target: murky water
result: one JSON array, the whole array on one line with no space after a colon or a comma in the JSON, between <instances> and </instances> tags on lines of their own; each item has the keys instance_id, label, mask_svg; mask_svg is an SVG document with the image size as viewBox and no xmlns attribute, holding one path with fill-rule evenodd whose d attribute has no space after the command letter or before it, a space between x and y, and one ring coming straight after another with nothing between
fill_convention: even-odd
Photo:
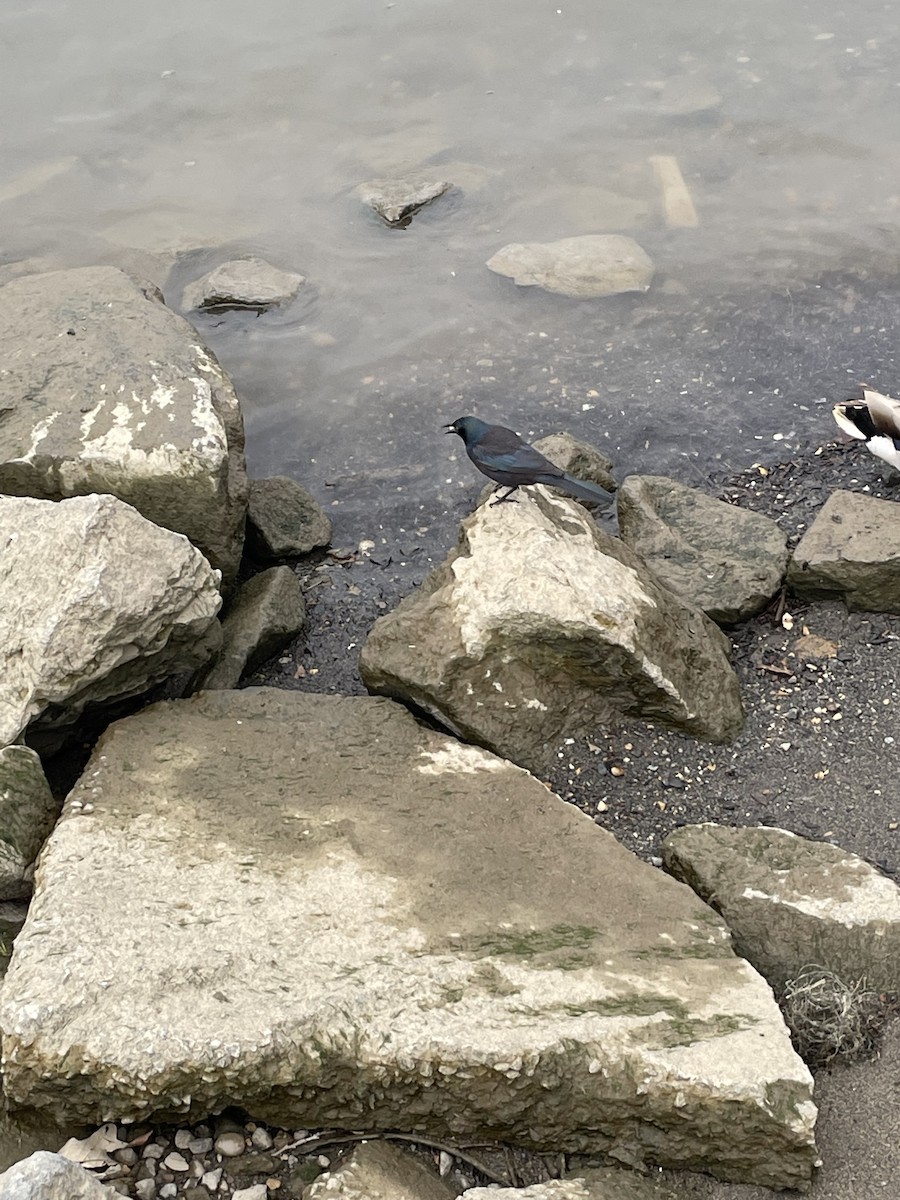
<instances>
[{"instance_id":1,"label":"murky water","mask_svg":"<svg viewBox=\"0 0 900 1200\"><path fill-rule=\"evenodd\" d=\"M310 280L294 304L277 314L204 318L197 323L235 379L244 403L252 470L290 473L313 487L353 538L362 516L400 492L413 511L449 506L478 485L435 432L440 423L472 410L537 435L563 426L606 445L622 469L667 469L689 482L720 458L744 466L779 437L790 446L833 436L826 405L860 378L896 389L900 242L900 12L887 2L783 4L783 0L699 0L649 6L618 0L397 0L393 3L217 0L158 0L149 6L9 0L0 11L0 255L56 267L110 261L153 277L177 309L184 283L226 258L254 251ZM647 296L576 302L517 287L486 270L485 260L505 243L591 232L627 232L652 254L658 274ZM414 168L450 179L458 187L400 231L383 227L354 197L358 182ZM666 227L652 155L676 158L699 215L695 229Z\"/></svg>"}]
</instances>

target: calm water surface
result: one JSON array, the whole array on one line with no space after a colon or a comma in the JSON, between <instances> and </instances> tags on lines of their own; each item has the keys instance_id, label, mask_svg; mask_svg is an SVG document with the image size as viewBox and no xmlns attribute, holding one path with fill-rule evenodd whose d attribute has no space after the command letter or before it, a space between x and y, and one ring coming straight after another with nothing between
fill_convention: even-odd
<instances>
[{"instance_id":1,"label":"calm water surface","mask_svg":"<svg viewBox=\"0 0 900 1200\"><path fill-rule=\"evenodd\" d=\"M258 253L310 280L295 304L263 317L199 317L197 325L233 375L244 405L252 471L286 472L306 482L357 530L360 515L397 493L424 511L453 504L477 485L435 428L467 410L506 421L527 434L567 427L605 445L624 471L666 469L690 481L721 460L742 467L765 451L833 436L826 407L849 383L865 379L896 390L900 182L900 20L894 4L715 0L652 4L520 0L266 1L158 0L151 6L7 0L0 13L0 261L35 260L44 269L109 261L154 278L177 309L185 282L234 254ZM639 240L657 264L656 280L646 296L576 302L521 288L488 272L483 263L504 243L602 232L624 232ZM414 168L448 178L458 187L401 231L384 228L353 196L358 182ZM676 157L700 216L697 229L667 229L650 155Z\"/></svg>"}]
</instances>

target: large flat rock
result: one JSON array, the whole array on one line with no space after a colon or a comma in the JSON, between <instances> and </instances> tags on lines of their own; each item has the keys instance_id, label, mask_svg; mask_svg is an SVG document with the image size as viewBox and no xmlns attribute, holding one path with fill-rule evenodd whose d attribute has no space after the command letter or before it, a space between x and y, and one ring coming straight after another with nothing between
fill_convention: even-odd
<instances>
[{"instance_id":1,"label":"large flat rock","mask_svg":"<svg viewBox=\"0 0 900 1200\"><path fill-rule=\"evenodd\" d=\"M804 1182L815 1159L811 1076L794 1052L769 988L733 951L721 920L686 887L639 860L522 769L418 725L404 709L387 700L246 689L155 705L107 730L40 858L28 921L17 941L0 1003L5 1091L10 1102L89 1122L186 1113L199 1116L237 1102L262 1119L290 1126L412 1130L439 1136L504 1139L536 1148L613 1154L625 1161L680 1165L786 1187Z\"/></svg>"},{"instance_id":2,"label":"large flat rock","mask_svg":"<svg viewBox=\"0 0 900 1200\"><path fill-rule=\"evenodd\" d=\"M111 267L93 267L20 277L0 288L0 408L3 412L0 458L0 493L53 500L90 493L110 493L129 503L156 524L186 535L229 582L235 575L241 554L248 488L243 453L243 425L237 398L225 372L186 321L166 308L159 293Z\"/></svg>"}]
</instances>

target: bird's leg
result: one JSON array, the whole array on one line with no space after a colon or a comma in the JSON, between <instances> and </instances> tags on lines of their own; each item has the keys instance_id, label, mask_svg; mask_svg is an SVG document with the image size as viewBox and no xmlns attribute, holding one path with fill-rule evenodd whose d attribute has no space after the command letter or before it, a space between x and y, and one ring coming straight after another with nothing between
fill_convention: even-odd
<instances>
[{"instance_id":1,"label":"bird's leg","mask_svg":"<svg viewBox=\"0 0 900 1200\"><path fill-rule=\"evenodd\" d=\"M491 501L490 506L493 507L504 502L509 502L516 503L517 501L511 498L514 491L516 491L519 485L507 486L509 485L498 484L494 490L495 495L502 487L508 487L505 495Z\"/></svg>"}]
</instances>

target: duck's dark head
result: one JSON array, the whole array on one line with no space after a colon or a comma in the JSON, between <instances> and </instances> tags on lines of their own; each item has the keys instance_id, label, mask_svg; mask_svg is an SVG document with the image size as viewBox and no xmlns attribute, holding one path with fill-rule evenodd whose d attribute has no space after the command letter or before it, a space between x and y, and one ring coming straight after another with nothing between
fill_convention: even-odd
<instances>
[{"instance_id":1,"label":"duck's dark head","mask_svg":"<svg viewBox=\"0 0 900 1200\"><path fill-rule=\"evenodd\" d=\"M878 431L867 404L861 401L850 400L833 406L833 414L835 421L844 433L858 440L867 440L877 435Z\"/></svg>"}]
</instances>

